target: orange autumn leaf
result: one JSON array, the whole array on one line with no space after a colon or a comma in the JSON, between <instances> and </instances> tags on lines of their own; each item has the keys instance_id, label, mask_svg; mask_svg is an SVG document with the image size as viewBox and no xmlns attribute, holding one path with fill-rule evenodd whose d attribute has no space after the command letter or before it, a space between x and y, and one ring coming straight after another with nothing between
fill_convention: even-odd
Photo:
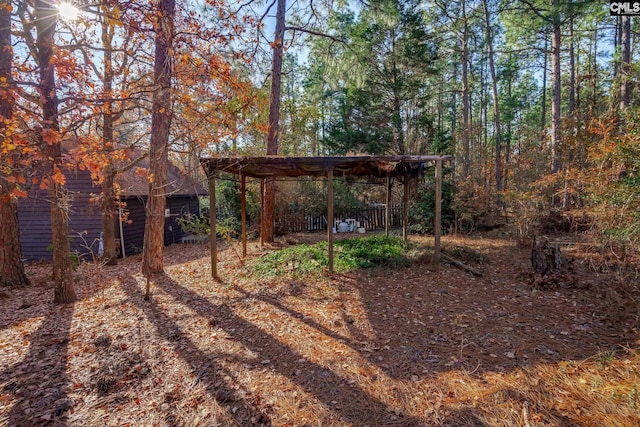
<instances>
[{"instance_id":1,"label":"orange autumn leaf","mask_svg":"<svg viewBox=\"0 0 640 427\"><path fill-rule=\"evenodd\" d=\"M53 178L54 182L55 182L61 185L64 185L66 181L66 177L64 175L60 170L61 169L56 168L54 173Z\"/></svg>"},{"instance_id":2,"label":"orange autumn leaf","mask_svg":"<svg viewBox=\"0 0 640 427\"><path fill-rule=\"evenodd\" d=\"M27 193L27 192L18 188L14 188L12 191L12 193L15 197L26 198L28 194Z\"/></svg>"},{"instance_id":3,"label":"orange autumn leaf","mask_svg":"<svg viewBox=\"0 0 640 427\"><path fill-rule=\"evenodd\" d=\"M52 145L59 142L60 138L60 137L59 133L51 129L42 129L41 134L43 141L49 145Z\"/></svg>"}]
</instances>

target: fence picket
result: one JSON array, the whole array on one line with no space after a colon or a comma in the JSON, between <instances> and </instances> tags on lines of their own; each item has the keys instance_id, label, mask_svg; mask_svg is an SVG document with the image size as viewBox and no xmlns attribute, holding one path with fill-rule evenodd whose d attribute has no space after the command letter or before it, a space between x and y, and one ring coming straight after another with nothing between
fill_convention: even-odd
<instances>
[{"instance_id":1,"label":"fence picket","mask_svg":"<svg viewBox=\"0 0 640 427\"><path fill-rule=\"evenodd\" d=\"M288 213L276 217L277 230L282 233L315 232L325 232L327 225L325 215L311 215L292 213ZM334 218L343 220L350 218L360 222L360 226L364 228L368 231L385 229L385 205L380 206L356 207L349 207L342 211L337 211ZM391 205L391 227L402 227L403 208L402 204Z\"/></svg>"}]
</instances>

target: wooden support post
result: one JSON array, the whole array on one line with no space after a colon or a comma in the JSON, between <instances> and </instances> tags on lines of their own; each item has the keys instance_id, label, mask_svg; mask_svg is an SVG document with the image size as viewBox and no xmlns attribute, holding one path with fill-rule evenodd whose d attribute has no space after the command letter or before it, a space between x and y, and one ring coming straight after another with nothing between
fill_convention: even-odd
<instances>
[{"instance_id":1,"label":"wooden support post","mask_svg":"<svg viewBox=\"0 0 640 427\"><path fill-rule=\"evenodd\" d=\"M409 196L409 175L405 173L404 177L403 194L403 224L402 226L403 240L405 244L408 242L408 218Z\"/></svg>"},{"instance_id":2,"label":"wooden support post","mask_svg":"<svg viewBox=\"0 0 640 427\"><path fill-rule=\"evenodd\" d=\"M334 210L333 177L333 169L329 169L327 173L327 216L328 222L327 226L328 252L329 273L333 273L334 269L333 246L333 234L334 214Z\"/></svg>"},{"instance_id":3,"label":"wooden support post","mask_svg":"<svg viewBox=\"0 0 640 427\"><path fill-rule=\"evenodd\" d=\"M386 197L385 220L385 235L388 237L390 233L391 213L391 177L387 174L386 185Z\"/></svg>"},{"instance_id":4,"label":"wooden support post","mask_svg":"<svg viewBox=\"0 0 640 427\"><path fill-rule=\"evenodd\" d=\"M436 160L435 177L436 184L435 195L435 204L434 227L434 265L439 266L441 261L441 215L442 171L442 159L440 158Z\"/></svg>"},{"instance_id":5,"label":"wooden support post","mask_svg":"<svg viewBox=\"0 0 640 427\"><path fill-rule=\"evenodd\" d=\"M261 208L260 225L260 247L263 248L264 244L264 232L262 224L263 224L262 220L264 216L264 204L265 186L265 182L264 178L260 178L260 204Z\"/></svg>"},{"instance_id":6,"label":"wooden support post","mask_svg":"<svg viewBox=\"0 0 640 427\"><path fill-rule=\"evenodd\" d=\"M209 200L210 218L210 234L209 239L210 243L211 265L211 277L218 280L217 271L217 249L216 226L216 203L215 192L216 188L215 179L215 175L209 176L209 194L210 202Z\"/></svg>"},{"instance_id":7,"label":"wooden support post","mask_svg":"<svg viewBox=\"0 0 640 427\"><path fill-rule=\"evenodd\" d=\"M246 177L244 174L240 174L241 184L241 229L242 251L242 258L246 257L247 253L247 228L246 224L247 220L246 215Z\"/></svg>"}]
</instances>

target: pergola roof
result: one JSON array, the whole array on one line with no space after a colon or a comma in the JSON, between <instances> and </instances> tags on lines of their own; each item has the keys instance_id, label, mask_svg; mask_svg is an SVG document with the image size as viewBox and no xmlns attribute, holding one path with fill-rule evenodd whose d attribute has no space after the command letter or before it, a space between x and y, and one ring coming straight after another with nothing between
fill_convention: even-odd
<instances>
[{"instance_id":1,"label":"pergola roof","mask_svg":"<svg viewBox=\"0 0 640 427\"><path fill-rule=\"evenodd\" d=\"M394 177L409 174L417 174L422 171L425 165L433 163L437 160L448 160L451 156L334 156L312 157L293 157L266 156L262 157L217 157L200 159L202 166L209 177L214 176L219 172L225 172L257 178L315 176L325 176L330 169L334 176L357 176Z\"/></svg>"},{"instance_id":2,"label":"pergola roof","mask_svg":"<svg viewBox=\"0 0 640 427\"><path fill-rule=\"evenodd\" d=\"M452 156L336 156L314 157L291 157L267 156L265 157L224 157L202 158L200 162L207 175L209 181L211 234L215 237L216 223L215 186L216 176L220 171L241 175L241 215L243 256L246 256L246 220L245 177L266 178L312 176L327 176L327 223L329 271L333 273L333 234L331 225L334 221L333 204L333 176L361 176L386 177L389 184L391 178L401 176L420 176L427 164L435 166L436 193L434 223L434 260L440 261L440 235L442 164L444 160L450 160ZM408 183L404 180L403 236L406 242L408 234L408 206L409 200ZM217 278L217 240L213 236L210 240L211 250L211 267L212 277ZM390 202L390 183L387 188L386 234L389 234Z\"/></svg>"}]
</instances>

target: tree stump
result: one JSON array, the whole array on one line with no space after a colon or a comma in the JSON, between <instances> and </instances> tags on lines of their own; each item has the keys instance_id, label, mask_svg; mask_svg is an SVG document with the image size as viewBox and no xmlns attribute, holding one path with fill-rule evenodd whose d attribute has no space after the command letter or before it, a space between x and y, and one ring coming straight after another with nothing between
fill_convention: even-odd
<instances>
[{"instance_id":1,"label":"tree stump","mask_svg":"<svg viewBox=\"0 0 640 427\"><path fill-rule=\"evenodd\" d=\"M547 276L560 271L562 264L562 260L559 245L551 243L547 237L543 236L539 238L534 237L531 256L531 262L534 272L543 276Z\"/></svg>"}]
</instances>

